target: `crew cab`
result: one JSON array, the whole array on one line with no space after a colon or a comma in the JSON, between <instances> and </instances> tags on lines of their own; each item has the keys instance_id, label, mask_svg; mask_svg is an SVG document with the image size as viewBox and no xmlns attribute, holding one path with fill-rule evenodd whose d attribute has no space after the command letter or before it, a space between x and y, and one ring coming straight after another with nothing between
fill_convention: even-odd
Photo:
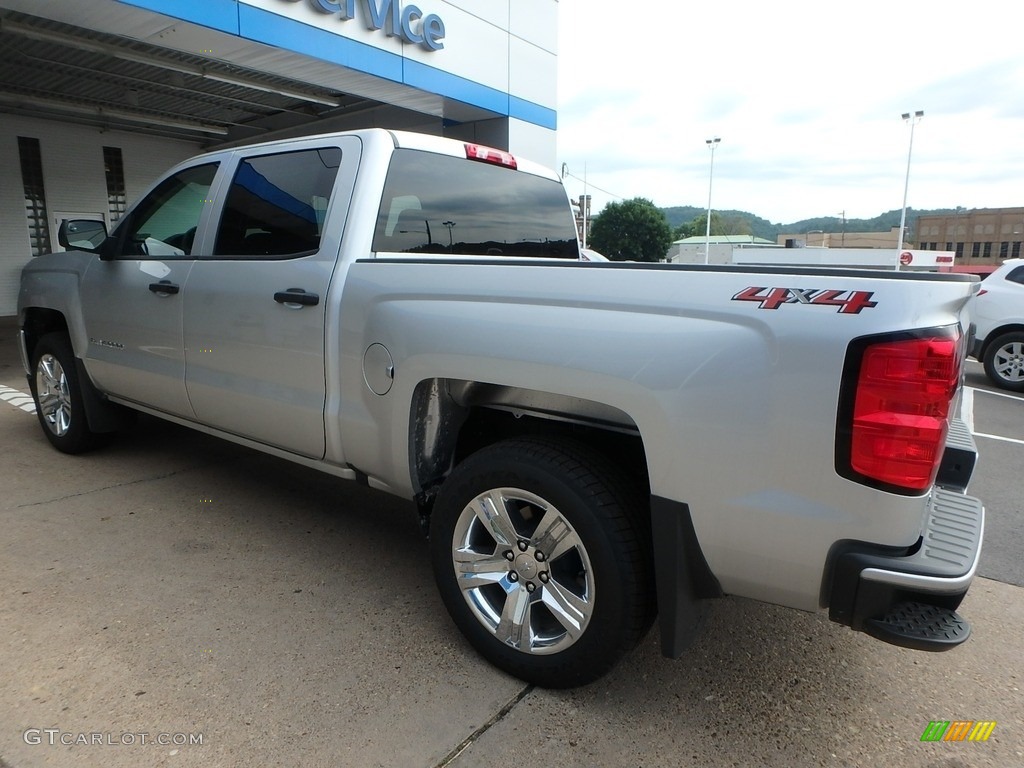
<instances>
[{"instance_id":1,"label":"crew cab","mask_svg":"<svg viewBox=\"0 0 1024 768\"><path fill-rule=\"evenodd\" d=\"M711 597L738 595L804 610L827 609L832 620L901 646L942 651L966 640L970 625L955 612L977 569L984 519L982 503L965 494L977 451L955 413L966 344L966 306L978 283L969 275L582 261L571 208L557 174L506 152L453 140L378 129L287 140L210 152L173 168L131 207L105 239L72 221L60 228L64 252L36 258L23 271L19 303L20 343L43 434L59 450L72 454L97 447L135 411L150 414L410 499L427 531L438 588L453 621L480 653L503 670L543 686L574 686L603 676L658 620L664 654L677 658L694 638Z\"/></svg>"}]
</instances>

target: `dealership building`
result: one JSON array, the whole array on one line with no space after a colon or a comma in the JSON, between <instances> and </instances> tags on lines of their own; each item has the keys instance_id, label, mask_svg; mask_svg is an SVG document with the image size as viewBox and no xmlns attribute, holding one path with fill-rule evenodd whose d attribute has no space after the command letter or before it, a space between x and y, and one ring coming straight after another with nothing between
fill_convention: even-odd
<instances>
[{"instance_id":1,"label":"dealership building","mask_svg":"<svg viewBox=\"0 0 1024 768\"><path fill-rule=\"evenodd\" d=\"M33 256L59 249L56 234L61 219L96 218L112 226L127 207L170 165L207 149L314 133L374 127L410 130L487 144L555 166L557 28L558 0L92 0L0 0L0 313L0 317L15 313L20 270Z\"/></svg>"}]
</instances>

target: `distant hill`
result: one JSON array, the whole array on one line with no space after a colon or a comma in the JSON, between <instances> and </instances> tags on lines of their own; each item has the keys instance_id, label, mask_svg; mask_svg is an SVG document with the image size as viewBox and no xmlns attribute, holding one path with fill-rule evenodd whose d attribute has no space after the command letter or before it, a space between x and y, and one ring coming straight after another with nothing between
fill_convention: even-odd
<instances>
[{"instance_id":1,"label":"distant hill","mask_svg":"<svg viewBox=\"0 0 1024 768\"><path fill-rule=\"evenodd\" d=\"M744 211L715 209L715 214L733 225L729 228L739 230L728 234L748 234L774 241L780 233L804 233L815 230L838 232L843 230L843 220L837 216L813 218L787 224L779 223L774 224L752 213ZM871 219L845 219L845 232L887 232L899 225L901 209L896 209L881 214ZM691 206L675 206L661 209L673 230L679 226L705 214L707 208ZM921 215L940 215L956 213L954 208L922 210L908 208L906 225L907 233L905 239L911 241L916 239L914 235L917 217Z\"/></svg>"}]
</instances>

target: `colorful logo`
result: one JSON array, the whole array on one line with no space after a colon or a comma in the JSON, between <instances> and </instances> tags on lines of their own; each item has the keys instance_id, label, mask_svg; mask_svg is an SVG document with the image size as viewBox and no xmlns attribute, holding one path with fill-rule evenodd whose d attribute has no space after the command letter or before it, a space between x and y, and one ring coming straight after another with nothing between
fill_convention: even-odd
<instances>
[{"instance_id":1,"label":"colorful logo","mask_svg":"<svg viewBox=\"0 0 1024 768\"><path fill-rule=\"evenodd\" d=\"M771 288L754 286L747 288L733 296L731 300L757 302L759 309L776 310L785 305L801 304L799 305L838 307L837 312L841 314L858 314L864 309L877 307L878 302L872 301L873 292L859 291L845 291L833 289L817 289Z\"/></svg>"},{"instance_id":2,"label":"colorful logo","mask_svg":"<svg viewBox=\"0 0 1024 768\"><path fill-rule=\"evenodd\" d=\"M996 726L996 721L930 721L919 740L928 742L947 741L987 741Z\"/></svg>"}]
</instances>

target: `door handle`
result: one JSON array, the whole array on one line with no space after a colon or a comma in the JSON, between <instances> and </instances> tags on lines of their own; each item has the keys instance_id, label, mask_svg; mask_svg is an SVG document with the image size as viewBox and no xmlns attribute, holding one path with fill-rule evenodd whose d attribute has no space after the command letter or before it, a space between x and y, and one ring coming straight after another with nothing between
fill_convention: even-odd
<instances>
[{"instance_id":1,"label":"door handle","mask_svg":"<svg viewBox=\"0 0 1024 768\"><path fill-rule=\"evenodd\" d=\"M156 283L150 283L148 287L150 291L158 294L169 295L179 294L180 288L177 284L172 283L168 280L162 280Z\"/></svg>"},{"instance_id":2,"label":"door handle","mask_svg":"<svg viewBox=\"0 0 1024 768\"><path fill-rule=\"evenodd\" d=\"M300 288L290 288L285 291L279 291L274 294L274 300L279 303L296 308L300 306L316 306L319 302L319 296L315 293L308 292Z\"/></svg>"}]
</instances>

